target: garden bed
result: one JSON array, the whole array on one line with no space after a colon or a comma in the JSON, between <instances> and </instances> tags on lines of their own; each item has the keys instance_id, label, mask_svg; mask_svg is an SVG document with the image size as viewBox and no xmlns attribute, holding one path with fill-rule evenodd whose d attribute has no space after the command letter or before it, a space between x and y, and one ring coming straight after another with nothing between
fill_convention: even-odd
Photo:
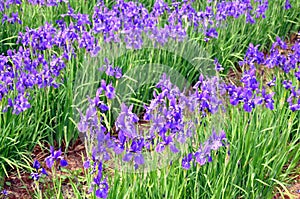
<instances>
[{"instance_id":1,"label":"garden bed","mask_svg":"<svg viewBox=\"0 0 300 199\"><path fill-rule=\"evenodd\" d=\"M167 0L125 2L56 0L43 2L36 2L31 0L15 1L0 1L0 15L2 22L0 54L0 171L0 198L275 198L285 198L300 197L299 163L300 159L300 73L299 2L280 1L189 1L175 2Z\"/></svg>"}]
</instances>

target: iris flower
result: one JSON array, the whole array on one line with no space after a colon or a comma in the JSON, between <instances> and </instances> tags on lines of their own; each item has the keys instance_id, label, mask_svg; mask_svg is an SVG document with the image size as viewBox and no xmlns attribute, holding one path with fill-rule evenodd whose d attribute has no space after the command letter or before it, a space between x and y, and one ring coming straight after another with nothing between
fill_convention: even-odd
<instances>
[{"instance_id":1,"label":"iris flower","mask_svg":"<svg viewBox=\"0 0 300 199\"><path fill-rule=\"evenodd\" d=\"M48 168L52 168L52 167L56 161L59 161L61 167L64 167L68 165L67 161L65 160L64 159L61 155L62 155L61 149L60 149L57 151L55 151L53 146L50 146L50 154L51 152L50 156L48 156L45 160L46 164Z\"/></svg>"}]
</instances>

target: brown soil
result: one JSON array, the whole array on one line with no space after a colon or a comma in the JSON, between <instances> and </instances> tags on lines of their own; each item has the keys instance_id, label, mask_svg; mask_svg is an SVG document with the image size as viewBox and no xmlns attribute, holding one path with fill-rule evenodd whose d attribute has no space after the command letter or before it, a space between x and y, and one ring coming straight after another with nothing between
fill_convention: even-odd
<instances>
[{"instance_id":1,"label":"brown soil","mask_svg":"<svg viewBox=\"0 0 300 199\"><path fill-rule=\"evenodd\" d=\"M300 163L297 168L295 170L292 175L288 176L291 178L289 179L293 179L289 186L288 186L286 190L280 187L278 187L279 190L278 190L273 199L300 199ZM280 189L281 193L279 192Z\"/></svg>"}]
</instances>

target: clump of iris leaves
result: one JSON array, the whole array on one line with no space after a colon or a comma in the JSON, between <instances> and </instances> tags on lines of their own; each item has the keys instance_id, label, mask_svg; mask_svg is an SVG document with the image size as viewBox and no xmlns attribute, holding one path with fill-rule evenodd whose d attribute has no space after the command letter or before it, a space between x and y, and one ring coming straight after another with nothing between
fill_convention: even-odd
<instances>
[{"instance_id":1,"label":"clump of iris leaves","mask_svg":"<svg viewBox=\"0 0 300 199\"><path fill-rule=\"evenodd\" d=\"M180 2L148 1L133 2L85 1L6 1L0 3L2 29L0 33L1 48L0 75L0 131L2 176L8 175L7 168L31 168L31 177L35 184L35 196L39 198L64 198L67 192L63 184L68 181L73 197L110 198L255 198L259 197L272 198L274 191L284 189L299 160L299 119L300 99L299 42L285 43L282 37L299 30L299 1L212 1L202 2L184 1ZM164 73L157 84L144 86L137 94L133 94L127 104L121 102L116 119L112 117L112 103L119 95L115 89L126 77L126 72L146 59L150 62L171 65L192 85L192 91L182 90ZM93 95L86 98L87 106L84 110L79 110L80 119L75 122L74 95L74 83L86 57L97 57L105 44L125 42L126 49L135 49L114 60L104 59L104 63L99 72L98 86ZM145 35L154 45L164 46L168 41L183 42L186 38L196 41L209 55L216 73L213 77L203 76L180 58L175 59L168 53L154 48L148 51L143 49ZM36 160L28 158L34 146L41 140L60 146L64 143L67 150L78 137L79 133L84 134L88 156L84 161L84 177L79 178L70 170L61 150L50 149L50 155L45 160L46 169ZM241 77L233 77L238 83L233 83L225 77L228 71L242 68ZM154 154L165 160L165 164L149 164L149 154ZM3 189L3 197L10 193ZM140 122L146 123L145 128L141 127ZM259 70L263 66L267 69L263 72ZM142 118L137 115L143 110Z\"/></svg>"}]
</instances>

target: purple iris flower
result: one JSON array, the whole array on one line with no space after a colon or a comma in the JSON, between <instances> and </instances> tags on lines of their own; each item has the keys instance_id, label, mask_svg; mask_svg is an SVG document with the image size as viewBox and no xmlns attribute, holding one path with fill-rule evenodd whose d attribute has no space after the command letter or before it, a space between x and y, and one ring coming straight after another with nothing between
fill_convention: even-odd
<instances>
[{"instance_id":1,"label":"purple iris flower","mask_svg":"<svg viewBox=\"0 0 300 199\"><path fill-rule=\"evenodd\" d=\"M206 32L206 36L210 38L217 38L218 37L218 33L215 28L211 28Z\"/></svg>"},{"instance_id":2,"label":"purple iris flower","mask_svg":"<svg viewBox=\"0 0 300 199\"><path fill-rule=\"evenodd\" d=\"M219 63L217 59L216 58L214 62L215 68L215 70L218 71L223 71L224 69L220 63Z\"/></svg>"},{"instance_id":3,"label":"purple iris flower","mask_svg":"<svg viewBox=\"0 0 300 199\"><path fill-rule=\"evenodd\" d=\"M37 171L41 166L39 162L40 161L35 160L33 164L33 169L34 167Z\"/></svg>"},{"instance_id":4,"label":"purple iris flower","mask_svg":"<svg viewBox=\"0 0 300 199\"><path fill-rule=\"evenodd\" d=\"M106 179L104 180L98 185L100 187L96 190L95 194L97 198L107 198L108 194L109 186Z\"/></svg>"},{"instance_id":5,"label":"purple iris flower","mask_svg":"<svg viewBox=\"0 0 300 199\"><path fill-rule=\"evenodd\" d=\"M168 146L169 146L170 149L172 153L178 153L179 151L179 149L178 149L173 141L174 134L172 134L168 136L165 136L164 134L161 136L163 140L157 144L156 149L156 151L160 153L160 152L164 151L165 147Z\"/></svg>"},{"instance_id":6,"label":"purple iris flower","mask_svg":"<svg viewBox=\"0 0 300 199\"><path fill-rule=\"evenodd\" d=\"M50 154L51 152L50 156L48 156L45 160L46 164L48 168L52 168L53 164L57 161L59 161L61 167L64 167L68 165L67 161L63 159L61 150L60 148L58 151L55 151L53 146L50 146Z\"/></svg>"},{"instance_id":7,"label":"purple iris flower","mask_svg":"<svg viewBox=\"0 0 300 199\"><path fill-rule=\"evenodd\" d=\"M205 164L212 161L211 150L218 150L220 147L225 146L226 142L226 135L224 131L223 130L217 135L214 129L213 132L209 139L202 145L200 146L198 150L195 154L195 159L200 165L204 165Z\"/></svg>"},{"instance_id":8,"label":"purple iris flower","mask_svg":"<svg viewBox=\"0 0 300 199\"><path fill-rule=\"evenodd\" d=\"M243 109L247 112L251 112L252 110L255 106L253 102L249 101L245 101L243 107Z\"/></svg>"},{"instance_id":9,"label":"purple iris flower","mask_svg":"<svg viewBox=\"0 0 300 199\"><path fill-rule=\"evenodd\" d=\"M3 189L0 193L4 195L5 196L9 195L8 194L8 191L4 189L4 191Z\"/></svg>"},{"instance_id":10,"label":"purple iris flower","mask_svg":"<svg viewBox=\"0 0 300 199\"><path fill-rule=\"evenodd\" d=\"M97 92L95 99L94 97L95 106L99 108L102 113L106 112L110 109L109 108L104 102L100 100L100 97Z\"/></svg>"},{"instance_id":11,"label":"purple iris flower","mask_svg":"<svg viewBox=\"0 0 300 199\"><path fill-rule=\"evenodd\" d=\"M136 166L134 167L137 169L139 165L143 165L145 162L143 155L140 153L139 153L135 155L134 160Z\"/></svg>"},{"instance_id":12,"label":"purple iris flower","mask_svg":"<svg viewBox=\"0 0 300 199\"><path fill-rule=\"evenodd\" d=\"M91 126L94 126L98 124L97 111L97 110L94 104L92 102L87 109L85 115L83 115L81 111L79 111L81 119L79 123L78 124L78 130L83 133L88 131Z\"/></svg>"},{"instance_id":13,"label":"purple iris flower","mask_svg":"<svg viewBox=\"0 0 300 199\"><path fill-rule=\"evenodd\" d=\"M118 67L115 67L114 71L115 69L115 75L116 79L120 79L122 76L122 69Z\"/></svg>"},{"instance_id":14,"label":"purple iris flower","mask_svg":"<svg viewBox=\"0 0 300 199\"><path fill-rule=\"evenodd\" d=\"M246 14L246 21L247 23L254 24L255 23L255 19L254 19L252 15L251 17L251 15L248 11Z\"/></svg>"},{"instance_id":15,"label":"purple iris flower","mask_svg":"<svg viewBox=\"0 0 300 199\"><path fill-rule=\"evenodd\" d=\"M107 198L108 194L109 187L106 177L103 181L103 170L102 163L101 161L98 165L98 172L96 177L94 177L92 184L92 186L90 190L94 190L95 187L96 189L96 190L95 194L97 198Z\"/></svg>"},{"instance_id":16,"label":"purple iris flower","mask_svg":"<svg viewBox=\"0 0 300 199\"><path fill-rule=\"evenodd\" d=\"M300 99L297 104L294 104L288 107L293 111L293 112L298 111L300 110Z\"/></svg>"},{"instance_id":17,"label":"purple iris flower","mask_svg":"<svg viewBox=\"0 0 300 199\"><path fill-rule=\"evenodd\" d=\"M2 19L2 24L3 24L8 20L8 16L5 14L3 14Z\"/></svg>"},{"instance_id":18,"label":"purple iris flower","mask_svg":"<svg viewBox=\"0 0 300 199\"><path fill-rule=\"evenodd\" d=\"M103 91L104 91L106 96L108 99L112 99L115 98L115 89L112 84L113 83L111 83L107 85L106 86L106 82L105 80L101 80L101 85L98 89L96 93L96 102L95 100L96 106L100 101L100 99L99 98Z\"/></svg>"},{"instance_id":19,"label":"purple iris flower","mask_svg":"<svg viewBox=\"0 0 300 199\"><path fill-rule=\"evenodd\" d=\"M256 18L259 18L261 16L263 18L267 17L266 16L265 13L268 8L268 0L266 0L266 1L262 3L259 5L258 6L255 12L256 12Z\"/></svg>"},{"instance_id":20,"label":"purple iris flower","mask_svg":"<svg viewBox=\"0 0 300 199\"><path fill-rule=\"evenodd\" d=\"M123 161L128 162L130 162L132 159L134 155L132 154L134 153L129 152L125 154L123 158Z\"/></svg>"},{"instance_id":21,"label":"purple iris flower","mask_svg":"<svg viewBox=\"0 0 300 199\"><path fill-rule=\"evenodd\" d=\"M289 0L286 0L285 3L285 9L287 10L292 8L292 7Z\"/></svg>"},{"instance_id":22,"label":"purple iris flower","mask_svg":"<svg viewBox=\"0 0 300 199\"><path fill-rule=\"evenodd\" d=\"M135 168L136 170L139 166L144 164L145 162L144 158L142 154L142 149L144 148L145 144L144 138L134 138L131 144L130 151L131 152L127 152L123 157L123 161L128 162L132 161L133 159Z\"/></svg>"},{"instance_id":23,"label":"purple iris flower","mask_svg":"<svg viewBox=\"0 0 300 199\"><path fill-rule=\"evenodd\" d=\"M204 147L200 146L198 151L195 154L195 159L197 163L201 166L202 166L211 160L211 154L210 156L211 150L211 149L209 145L205 144Z\"/></svg>"},{"instance_id":24,"label":"purple iris flower","mask_svg":"<svg viewBox=\"0 0 300 199\"><path fill-rule=\"evenodd\" d=\"M115 98L115 90L113 86L112 87L112 83L108 84L110 85L107 85L106 89L105 94L106 95L108 99L112 99Z\"/></svg>"},{"instance_id":25,"label":"purple iris flower","mask_svg":"<svg viewBox=\"0 0 300 199\"><path fill-rule=\"evenodd\" d=\"M191 165L191 161L192 161L194 156L193 155L191 152L190 154L189 154L182 159L182 168L187 170L190 169Z\"/></svg>"},{"instance_id":26,"label":"purple iris flower","mask_svg":"<svg viewBox=\"0 0 300 199\"><path fill-rule=\"evenodd\" d=\"M295 76L299 82L300 80L300 70L296 72L295 71Z\"/></svg>"},{"instance_id":27,"label":"purple iris flower","mask_svg":"<svg viewBox=\"0 0 300 199\"><path fill-rule=\"evenodd\" d=\"M265 88L263 88L262 91L262 96L265 103L265 105L268 109L273 110L274 108L274 102L273 97L275 93L267 94Z\"/></svg>"},{"instance_id":28,"label":"purple iris flower","mask_svg":"<svg viewBox=\"0 0 300 199\"><path fill-rule=\"evenodd\" d=\"M91 165L90 160L86 160L88 161L85 161L83 165L85 169L89 169Z\"/></svg>"},{"instance_id":29,"label":"purple iris flower","mask_svg":"<svg viewBox=\"0 0 300 199\"><path fill-rule=\"evenodd\" d=\"M119 129L123 136L130 138L134 138L138 136L137 135L135 124L139 121L139 119L136 114L132 113L133 105L129 106L131 107L128 107L123 103L121 106L121 112L118 117L116 121L116 126L118 131Z\"/></svg>"},{"instance_id":30,"label":"purple iris flower","mask_svg":"<svg viewBox=\"0 0 300 199\"><path fill-rule=\"evenodd\" d=\"M106 75L113 77L117 78L115 79L120 79L122 76L122 69L119 67L114 67L110 64L108 59L106 57L104 60L105 64L101 67L98 69L101 71L105 71Z\"/></svg>"},{"instance_id":31,"label":"purple iris flower","mask_svg":"<svg viewBox=\"0 0 300 199\"><path fill-rule=\"evenodd\" d=\"M284 80L282 83L285 89L290 90L294 88L292 84L292 81L288 80Z\"/></svg>"},{"instance_id":32,"label":"purple iris flower","mask_svg":"<svg viewBox=\"0 0 300 199\"><path fill-rule=\"evenodd\" d=\"M223 141L226 140L226 136L224 131L221 131L219 136L217 135L215 130L213 130L212 134L208 141L210 146L210 149L217 151L220 147L224 146Z\"/></svg>"},{"instance_id":33,"label":"purple iris flower","mask_svg":"<svg viewBox=\"0 0 300 199\"><path fill-rule=\"evenodd\" d=\"M169 145L171 152L176 153L180 152L179 151L179 150L176 146L176 145L172 143Z\"/></svg>"},{"instance_id":34,"label":"purple iris flower","mask_svg":"<svg viewBox=\"0 0 300 199\"><path fill-rule=\"evenodd\" d=\"M33 165L33 167L36 171L32 173L31 174L32 179L35 181L39 180L39 178L43 175L49 176L48 175L48 174L44 168L41 168L41 166L39 162L40 161L34 160Z\"/></svg>"},{"instance_id":35,"label":"purple iris flower","mask_svg":"<svg viewBox=\"0 0 300 199\"><path fill-rule=\"evenodd\" d=\"M274 76L274 77L271 81L267 82L267 84L270 88L271 87L275 86L276 78L276 76Z\"/></svg>"},{"instance_id":36,"label":"purple iris flower","mask_svg":"<svg viewBox=\"0 0 300 199\"><path fill-rule=\"evenodd\" d=\"M286 50L287 48L287 44L283 41L282 41L280 37L279 38L277 35L275 44L279 45L279 47Z\"/></svg>"}]
</instances>

